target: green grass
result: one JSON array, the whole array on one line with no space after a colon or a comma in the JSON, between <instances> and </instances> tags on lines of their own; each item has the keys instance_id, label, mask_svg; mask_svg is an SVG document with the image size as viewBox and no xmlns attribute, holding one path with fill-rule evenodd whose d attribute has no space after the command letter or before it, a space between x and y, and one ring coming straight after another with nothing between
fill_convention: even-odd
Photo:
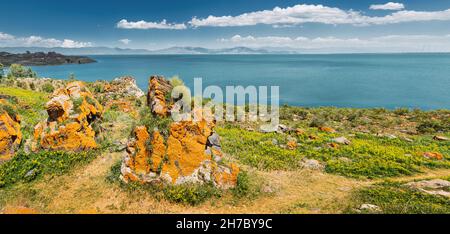
<instances>
[{"instance_id":1,"label":"green grass","mask_svg":"<svg viewBox=\"0 0 450 234\"><path fill-rule=\"evenodd\" d=\"M21 182L25 183L33 181L44 176L54 176L61 175L77 165L90 162L95 157L98 152L94 151L90 151L77 153L62 152L40 151L42 152L26 154L22 152L17 153L11 160L0 165L0 188L9 187Z\"/></svg>"},{"instance_id":2,"label":"green grass","mask_svg":"<svg viewBox=\"0 0 450 234\"><path fill-rule=\"evenodd\" d=\"M227 123L224 127L215 128L222 138L223 151L237 158L240 162L259 169L268 170L293 170L299 167L299 161L305 157L319 160L326 163L326 172L352 177L373 178L380 178L414 174L420 172L424 168L450 168L450 144L446 142L440 142L432 140L431 136L416 136L413 142L408 142L398 138L394 139L373 136L369 134L357 134L353 137L348 137L353 143L347 146L341 145L338 150L326 146L334 137L341 136L337 133L327 133L319 132L314 128L306 128L307 134L299 136L291 135L296 138L300 146L295 150L285 149L279 146L287 143L288 134L250 132ZM441 161L424 158L419 152L435 151L442 153L445 158ZM307 135L314 135L318 139L310 140ZM272 140L277 139L279 145L273 145Z\"/></svg>"},{"instance_id":3,"label":"green grass","mask_svg":"<svg viewBox=\"0 0 450 234\"><path fill-rule=\"evenodd\" d=\"M16 88L0 86L0 94L12 96L16 98L18 103L12 103L17 106L17 111L20 116L22 121L21 125L22 129L21 129L25 139L29 138L33 135L34 127L37 123L45 119L46 113L44 106L48 99L48 94L40 92L33 91Z\"/></svg>"},{"instance_id":4,"label":"green grass","mask_svg":"<svg viewBox=\"0 0 450 234\"><path fill-rule=\"evenodd\" d=\"M281 148L272 144L272 139L276 139L281 144L286 143L287 141L286 137L282 135L274 133L262 134L264 133L246 131L241 129L228 126L224 128L216 128L217 133L221 136L221 141L224 152L236 156L242 163L261 169L271 170L272 169L291 169L299 167L298 162L305 156L297 152Z\"/></svg>"},{"instance_id":5,"label":"green grass","mask_svg":"<svg viewBox=\"0 0 450 234\"><path fill-rule=\"evenodd\" d=\"M355 213L355 210L362 204L371 204L379 206L384 214L430 214L434 213L439 214L450 214L450 199L442 196L436 196L427 194L407 188L402 183L394 182L384 182L355 192L353 199L353 204L347 208L346 213Z\"/></svg>"}]
</instances>

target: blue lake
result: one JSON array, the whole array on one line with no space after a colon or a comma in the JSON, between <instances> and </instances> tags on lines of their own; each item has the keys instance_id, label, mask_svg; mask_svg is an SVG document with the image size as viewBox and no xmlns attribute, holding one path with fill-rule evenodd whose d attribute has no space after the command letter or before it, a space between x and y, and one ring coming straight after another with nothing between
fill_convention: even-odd
<instances>
[{"instance_id":1,"label":"blue lake","mask_svg":"<svg viewBox=\"0 0 450 234\"><path fill-rule=\"evenodd\" d=\"M39 76L66 79L73 73L79 80L92 81L100 79L109 80L119 76L130 75L136 78L138 85L146 91L149 76L153 74L168 76L179 75L189 87L193 88L193 77L203 77L203 86L212 85L223 87L230 85L253 86L280 86L280 104L304 106L369 107L381 107L388 108L405 107L427 109L450 109L450 54L340 54L338 55L144 55L90 56L98 61L98 63L79 65L47 66L33 67Z\"/></svg>"}]
</instances>

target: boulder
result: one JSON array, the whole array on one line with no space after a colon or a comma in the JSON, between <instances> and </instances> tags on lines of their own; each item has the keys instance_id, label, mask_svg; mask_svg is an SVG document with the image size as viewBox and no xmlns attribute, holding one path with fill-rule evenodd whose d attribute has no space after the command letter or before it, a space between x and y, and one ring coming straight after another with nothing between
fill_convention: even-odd
<instances>
[{"instance_id":1,"label":"boulder","mask_svg":"<svg viewBox=\"0 0 450 234\"><path fill-rule=\"evenodd\" d=\"M433 137L434 140L441 141L449 141L450 139L446 137L443 136L439 136L437 135Z\"/></svg>"},{"instance_id":2,"label":"boulder","mask_svg":"<svg viewBox=\"0 0 450 234\"><path fill-rule=\"evenodd\" d=\"M339 144L343 144L347 145L351 144L351 141L349 140L345 137L340 137L336 138L333 138L332 141Z\"/></svg>"},{"instance_id":3,"label":"boulder","mask_svg":"<svg viewBox=\"0 0 450 234\"><path fill-rule=\"evenodd\" d=\"M49 116L47 120L41 122L35 126L34 133L34 143L31 150L36 151L40 149L55 150L79 151L96 148L95 135L92 125L95 121L101 117L103 110L103 106L97 101L86 87L84 83L79 81L69 83L66 87L57 90L53 93L50 101L46 103L46 108Z\"/></svg>"},{"instance_id":4,"label":"boulder","mask_svg":"<svg viewBox=\"0 0 450 234\"><path fill-rule=\"evenodd\" d=\"M331 133L335 133L336 131L336 130L330 127L322 126L318 128L320 129L318 130L325 132Z\"/></svg>"},{"instance_id":5,"label":"boulder","mask_svg":"<svg viewBox=\"0 0 450 234\"><path fill-rule=\"evenodd\" d=\"M376 205L370 204L362 204L359 209L361 211L363 211L373 213L377 213L382 211L380 207Z\"/></svg>"},{"instance_id":6,"label":"boulder","mask_svg":"<svg viewBox=\"0 0 450 234\"><path fill-rule=\"evenodd\" d=\"M7 160L11 159L14 155L22 140L22 135L20 127L20 123L21 121L19 116L15 107L13 106L7 101L3 99L0 99L0 163Z\"/></svg>"},{"instance_id":7,"label":"boulder","mask_svg":"<svg viewBox=\"0 0 450 234\"><path fill-rule=\"evenodd\" d=\"M311 170L322 170L326 167L319 162L319 161L312 159L303 158L301 162L300 161L300 166L303 168Z\"/></svg>"},{"instance_id":8,"label":"boulder","mask_svg":"<svg viewBox=\"0 0 450 234\"><path fill-rule=\"evenodd\" d=\"M149 83L147 99L147 103L151 110L152 114L162 117L168 116L169 104L167 98L169 96L172 89L172 86L168 80L161 76L151 76Z\"/></svg>"},{"instance_id":9,"label":"boulder","mask_svg":"<svg viewBox=\"0 0 450 234\"><path fill-rule=\"evenodd\" d=\"M210 183L220 188L226 189L236 185L239 168L233 164L227 166L216 163L222 159L222 154L219 135L213 131L215 125L214 121L207 121L205 118L200 121L185 120L177 122L172 122L168 125L168 129L149 129L145 126L137 126L133 133L134 137L128 143L125 157L122 164L121 171L121 179L126 182L155 183L171 184L176 185L190 183L195 183L199 184ZM150 77L150 85L148 97L148 102L151 107L151 115L158 116L161 118L170 118L167 114L171 105L169 104L165 98L171 90L167 82L163 77L155 76ZM194 114L201 110L193 110Z\"/></svg>"},{"instance_id":10,"label":"boulder","mask_svg":"<svg viewBox=\"0 0 450 234\"><path fill-rule=\"evenodd\" d=\"M450 181L439 179L436 179L432 180L427 180L407 183L406 186L412 189L415 189L422 192L433 195L439 195L443 196L448 197L450 198Z\"/></svg>"},{"instance_id":11,"label":"boulder","mask_svg":"<svg viewBox=\"0 0 450 234\"><path fill-rule=\"evenodd\" d=\"M122 76L124 77L120 77L116 78L110 82L105 84L103 93L107 96L118 96L123 98L128 97L139 98L144 96L146 94L137 86L136 81L133 77L129 76Z\"/></svg>"}]
</instances>

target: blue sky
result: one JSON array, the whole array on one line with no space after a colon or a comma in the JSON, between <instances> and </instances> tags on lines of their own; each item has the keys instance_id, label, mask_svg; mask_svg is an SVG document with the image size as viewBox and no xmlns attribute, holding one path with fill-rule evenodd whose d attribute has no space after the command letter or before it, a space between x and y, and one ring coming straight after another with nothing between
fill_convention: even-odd
<instances>
[{"instance_id":1,"label":"blue sky","mask_svg":"<svg viewBox=\"0 0 450 234\"><path fill-rule=\"evenodd\" d=\"M290 47L306 49L319 49L332 52L337 49L376 51L450 51L450 0L427 1L423 0L386 1L374 0L327 1L273 0L185 0L145 1L141 0L115 1L101 1L87 0L69 1L47 0L22 0L3 3L0 18L0 46L52 46L71 47L102 46L129 48L159 49L174 46L198 46L216 48L240 46L259 47Z\"/></svg>"}]
</instances>

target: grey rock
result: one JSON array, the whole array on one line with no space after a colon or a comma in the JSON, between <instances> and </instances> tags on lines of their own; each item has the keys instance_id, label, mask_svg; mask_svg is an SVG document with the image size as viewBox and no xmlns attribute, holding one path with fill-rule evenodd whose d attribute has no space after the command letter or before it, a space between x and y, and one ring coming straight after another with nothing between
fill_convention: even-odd
<instances>
[{"instance_id":1,"label":"grey rock","mask_svg":"<svg viewBox=\"0 0 450 234\"><path fill-rule=\"evenodd\" d=\"M345 137L340 137L332 139L332 141L337 143L342 144L348 145L351 144L351 141L349 140Z\"/></svg>"},{"instance_id":2,"label":"grey rock","mask_svg":"<svg viewBox=\"0 0 450 234\"><path fill-rule=\"evenodd\" d=\"M219 147L221 146L220 141L220 136L216 133L215 132L211 134L208 138L208 145L215 146L219 146Z\"/></svg>"},{"instance_id":3,"label":"grey rock","mask_svg":"<svg viewBox=\"0 0 450 234\"><path fill-rule=\"evenodd\" d=\"M313 170L322 170L326 167L323 165L318 161L317 160L304 158L303 160L302 158L301 164L300 162L302 168Z\"/></svg>"},{"instance_id":4,"label":"grey rock","mask_svg":"<svg viewBox=\"0 0 450 234\"><path fill-rule=\"evenodd\" d=\"M278 140L274 138L272 140L272 144L274 145L278 145Z\"/></svg>"},{"instance_id":5,"label":"grey rock","mask_svg":"<svg viewBox=\"0 0 450 234\"><path fill-rule=\"evenodd\" d=\"M380 212L382 211L380 207L372 204L362 204L359 209L359 210L363 211L374 212Z\"/></svg>"},{"instance_id":6,"label":"grey rock","mask_svg":"<svg viewBox=\"0 0 450 234\"><path fill-rule=\"evenodd\" d=\"M25 174L24 178L31 179L29 178L34 178L37 174L37 169L35 168L29 171Z\"/></svg>"},{"instance_id":7,"label":"grey rock","mask_svg":"<svg viewBox=\"0 0 450 234\"><path fill-rule=\"evenodd\" d=\"M433 137L434 140L441 141L449 141L450 139L446 137L442 136L437 136L437 135Z\"/></svg>"},{"instance_id":8,"label":"grey rock","mask_svg":"<svg viewBox=\"0 0 450 234\"><path fill-rule=\"evenodd\" d=\"M435 179L433 180L426 180L414 182L410 182L405 185L406 186L412 189L418 190L418 191L429 194L434 195L439 195L443 196L448 197L450 198L450 181L439 179Z\"/></svg>"}]
</instances>

